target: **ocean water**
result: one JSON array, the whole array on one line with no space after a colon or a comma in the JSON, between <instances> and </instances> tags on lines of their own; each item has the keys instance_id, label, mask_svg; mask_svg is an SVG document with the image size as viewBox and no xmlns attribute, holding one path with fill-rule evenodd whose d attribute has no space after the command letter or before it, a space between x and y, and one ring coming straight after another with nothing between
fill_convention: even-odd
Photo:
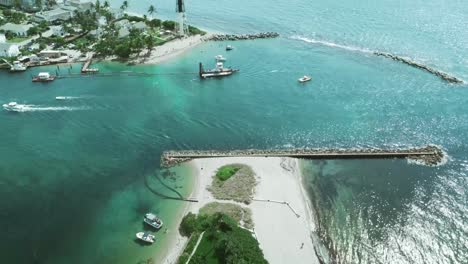
<instances>
[{"instance_id":1,"label":"ocean water","mask_svg":"<svg viewBox=\"0 0 468 264\"><path fill-rule=\"evenodd\" d=\"M167 235L163 231L156 234L159 242L152 246L142 246L134 241L134 233L142 229L141 215L151 209L164 217L169 232L178 232L173 224L182 203L161 197L177 195L168 186L185 196L190 195L191 169L183 166L168 174L159 169L159 155L167 149L220 149L298 147L389 147L439 144L449 155L448 161L440 167L425 167L403 161L320 161L304 163L304 180L318 215L319 235L335 260L344 263L468 263L467 219L468 129L468 85L451 85L427 73L387 59L371 55L371 51L383 51L407 57L468 81L468 29L468 5L463 1L304 1L187 1L188 19L195 25L215 31L241 33L277 31L282 35L279 39L224 43L206 43L177 58L156 66L130 66L113 63L103 63L96 65L104 72L123 70L163 74L151 77L122 76L63 79L44 85L30 83L30 76L40 69L31 69L23 74L0 73L0 103L15 102L31 105L24 113L0 112L1 135L0 152L0 225L4 231L0 246L0 259L6 263L140 263L163 253ZM196 74L198 61L212 66L217 53L229 58L226 64L240 68L241 72L223 80L199 80ZM160 17L174 18L175 2L155 3ZM146 12L150 1L130 1L130 12ZM314 79L305 85L298 84L296 79L309 73ZM57 101L55 96L72 96L76 99ZM236 47L227 54L223 48L229 43ZM59 71L64 74L69 70L63 66ZM77 71L80 65L74 65L72 71ZM41 70L56 71L55 67ZM111 1L116 7L120 1Z\"/></svg>"}]
</instances>

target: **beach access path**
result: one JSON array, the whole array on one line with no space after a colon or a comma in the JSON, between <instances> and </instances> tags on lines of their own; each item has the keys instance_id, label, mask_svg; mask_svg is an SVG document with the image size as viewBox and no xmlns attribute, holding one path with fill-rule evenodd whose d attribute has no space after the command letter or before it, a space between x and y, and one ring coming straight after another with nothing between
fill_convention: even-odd
<instances>
[{"instance_id":1,"label":"beach access path","mask_svg":"<svg viewBox=\"0 0 468 264\"><path fill-rule=\"evenodd\" d=\"M187 204L186 212L198 213L199 209L208 203L216 201L221 202L232 202L213 199L212 195L206 188L211 185L213 176L219 167L229 164L238 163L250 166L256 175L257 183L255 190L254 200L249 205L241 204L243 206L251 209L254 226L253 232L258 241L266 259L272 264L289 263L304 263L311 264L320 262L315 254L311 233L315 228L312 217L313 212L310 207L308 198L302 185L301 173L297 159L273 157L228 157L224 158L213 158L195 159L190 162L197 173L192 197L200 202ZM178 243L170 246L170 251L162 263L175 263L179 254L183 251L183 245ZM181 242L181 236L177 234L178 238L173 240Z\"/></svg>"}]
</instances>

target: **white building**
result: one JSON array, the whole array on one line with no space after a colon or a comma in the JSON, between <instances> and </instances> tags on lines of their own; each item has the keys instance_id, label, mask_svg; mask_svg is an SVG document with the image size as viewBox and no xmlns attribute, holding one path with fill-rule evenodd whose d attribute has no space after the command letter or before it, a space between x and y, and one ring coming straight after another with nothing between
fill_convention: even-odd
<instances>
[{"instance_id":1,"label":"white building","mask_svg":"<svg viewBox=\"0 0 468 264\"><path fill-rule=\"evenodd\" d=\"M132 28L142 31L147 29L147 26L145 22L141 21L139 22L137 22L132 25Z\"/></svg>"},{"instance_id":2,"label":"white building","mask_svg":"<svg viewBox=\"0 0 468 264\"><path fill-rule=\"evenodd\" d=\"M6 31L10 31L14 33L19 36L27 36L27 31L33 26L29 24L18 24L8 23L0 27L0 29Z\"/></svg>"},{"instance_id":3,"label":"white building","mask_svg":"<svg viewBox=\"0 0 468 264\"><path fill-rule=\"evenodd\" d=\"M88 10L92 10L94 7L94 3L89 0L68 0L67 2L66 0L66 5L74 6L75 7L81 12L87 11Z\"/></svg>"},{"instance_id":4,"label":"white building","mask_svg":"<svg viewBox=\"0 0 468 264\"><path fill-rule=\"evenodd\" d=\"M4 34L0 34L0 43L6 43L6 38Z\"/></svg>"},{"instance_id":5,"label":"white building","mask_svg":"<svg viewBox=\"0 0 468 264\"><path fill-rule=\"evenodd\" d=\"M50 30L52 31L52 35L55 36L64 36L65 34L65 30L64 32L63 26L58 25L56 26L50 26Z\"/></svg>"}]
</instances>

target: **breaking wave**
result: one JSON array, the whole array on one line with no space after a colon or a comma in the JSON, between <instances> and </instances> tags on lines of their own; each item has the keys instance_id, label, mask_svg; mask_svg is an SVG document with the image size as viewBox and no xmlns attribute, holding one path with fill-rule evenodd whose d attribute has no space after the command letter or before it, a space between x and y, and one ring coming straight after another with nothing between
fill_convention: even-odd
<instances>
[{"instance_id":1,"label":"breaking wave","mask_svg":"<svg viewBox=\"0 0 468 264\"><path fill-rule=\"evenodd\" d=\"M23 104L19 104L13 109L5 109L11 112L28 112L49 111L72 111L87 110L90 108L88 107L72 107L56 106L58 107L52 106L47 106L33 105Z\"/></svg>"}]
</instances>

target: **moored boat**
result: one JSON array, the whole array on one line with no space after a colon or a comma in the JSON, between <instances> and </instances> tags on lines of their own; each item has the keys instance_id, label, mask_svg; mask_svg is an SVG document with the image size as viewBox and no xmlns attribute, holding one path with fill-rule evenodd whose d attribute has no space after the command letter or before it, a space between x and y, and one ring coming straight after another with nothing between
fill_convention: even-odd
<instances>
[{"instance_id":1,"label":"moored boat","mask_svg":"<svg viewBox=\"0 0 468 264\"><path fill-rule=\"evenodd\" d=\"M199 74L200 78L204 79L206 78L221 77L225 77L231 75L235 72L237 72L240 70L236 69L228 68L224 68L224 66L222 62L217 62L216 64L216 68L211 70L204 70L202 63L199 64Z\"/></svg>"},{"instance_id":2,"label":"moored boat","mask_svg":"<svg viewBox=\"0 0 468 264\"><path fill-rule=\"evenodd\" d=\"M229 45L226 46L226 51L228 51L233 50L233 46Z\"/></svg>"},{"instance_id":3,"label":"moored boat","mask_svg":"<svg viewBox=\"0 0 468 264\"><path fill-rule=\"evenodd\" d=\"M27 67L28 66L26 66L20 62L18 61L14 61L12 65L11 64L10 72L19 72L26 71Z\"/></svg>"},{"instance_id":4,"label":"moored boat","mask_svg":"<svg viewBox=\"0 0 468 264\"><path fill-rule=\"evenodd\" d=\"M216 57L215 55L215 59L218 63L218 61L224 62L222 61L226 61L226 58L221 55L217 55Z\"/></svg>"},{"instance_id":5,"label":"moored boat","mask_svg":"<svg viewBox=\"0 0 468 264\"><path fill-rule=\"evenodd\" d=\"M32 78L32 82L50 82L55 80L56 76L52 75L51 75L47 72L41 72L36 76Z\"/></svg>"},{"instance_id":6,"label":"moored boat","mask_svg":"<svg viewBox=\"0 0 468 264\"><path fill-rule=\"evenodd\" d=\"M155 236L149 233L145 232L138 232L137 234L136 232L136 237L140 240L151 244L155 242Z\"/></svg>"},{"instance_id":7,"label":"moored boat","mask_svg":"<svg viewBox=\"0 0 468 264\"><path fill-rule=\"evenodd\" d=\"M304 75L306 76L304 76L298 79L298 81L302 83L310 81L312 78L308 76Z\"/></svg>"},{"instance_id":8,"label":"moored boat","mask_svg":"<svg viewBox=\"0 0 468 264\"><path fill-rule=\"evenodd\" d=\"M155 214L151 213L147 213L144 218L144 222L153 227L157 229L160 229L163 225L163 224L162 220L158 218Z\"/></svg>"}]
</instances>

